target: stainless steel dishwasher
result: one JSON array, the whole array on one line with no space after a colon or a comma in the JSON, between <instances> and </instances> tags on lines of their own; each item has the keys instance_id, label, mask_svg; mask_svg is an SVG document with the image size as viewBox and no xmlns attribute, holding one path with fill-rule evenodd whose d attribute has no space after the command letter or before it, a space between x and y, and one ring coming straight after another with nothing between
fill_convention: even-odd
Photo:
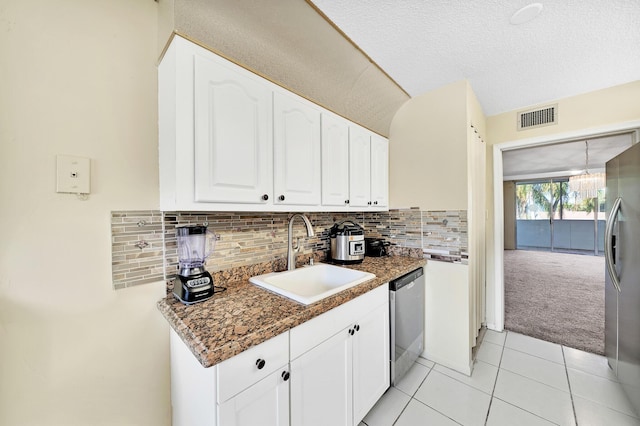
<instances>
[{"instance_id":1,"label":"stainless steel dishwasher","mask_svg":"<svg viewBox=\"0 0 640 426\"><path fill-rule=\"evenodd\" d=\"M411 367L424 349L425 287L423 268L419 268L389 283L390 295L390 334L391 364L390 368L392 385L398 383Z\"/></svg>"}]
</instances>

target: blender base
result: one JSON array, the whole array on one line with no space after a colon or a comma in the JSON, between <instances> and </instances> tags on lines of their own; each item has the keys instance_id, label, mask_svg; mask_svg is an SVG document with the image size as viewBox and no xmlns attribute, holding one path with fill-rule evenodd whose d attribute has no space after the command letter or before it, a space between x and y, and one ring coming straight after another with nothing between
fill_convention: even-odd
<instances>
[{"instance_id":1,"label":"blender base","mask_svg":"<svg viewBox=\"0 0 640 426\"><path fill-rule=\"evenodd\" d=\"M174 282L173 295L181 302L188 305L203 301L208 299L214 295L215 289L213 279L207 271L196 275L188 276L177 275Z\"/></svg>"}]
</instances>

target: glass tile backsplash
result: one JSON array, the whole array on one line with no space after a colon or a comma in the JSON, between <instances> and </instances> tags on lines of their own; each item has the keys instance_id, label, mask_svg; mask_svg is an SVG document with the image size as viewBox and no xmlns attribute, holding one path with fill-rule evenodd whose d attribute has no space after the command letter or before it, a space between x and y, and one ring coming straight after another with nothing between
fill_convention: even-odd
<instances>
[{"instance_id":1,"label":"glass tile backsplash","mask_svg":"<svg viewBox=\"0 0 640 426\"><path fill-rule=\"evenodd\" d=\"M286 257L288 220L290 213L209 212L113 211L111 215L112 243L112 273L114 290L170 278L177 272L176 227L193 224L206 224L218 237L214 253L207 261L206 268L212 273L232 268L267 262ZM326 213L306 213L314 227L315 237L307 238L302 222L295 221L294 238L300 237L302 247L299 254L308 254L330 250L329 230L336 221L351 220L363 226L366 237L382 237L398 247L423 250L425 257L455 262L464 261L467 250L467 214L466 210L446 211L422 211L417 208L405 209L395 209L388 212ZM163 274L165 263L167 276Z\"/></svg>"}]
</instances>

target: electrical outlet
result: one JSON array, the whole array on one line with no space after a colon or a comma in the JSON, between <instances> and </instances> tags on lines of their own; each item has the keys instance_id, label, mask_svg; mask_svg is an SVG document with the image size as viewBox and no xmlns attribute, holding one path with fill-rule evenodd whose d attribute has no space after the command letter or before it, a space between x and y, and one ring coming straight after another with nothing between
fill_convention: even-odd
<instances>
[{"instance_id":1,"label":"electrical outlet","mask_svg":"<svg viewBox=\"0 0 640 426\"><path fill-rule=\"evenodd\" d=\"M81 157L62 155L57 155L57 180L56 191L59 193L81 193L86 194L90 193L90 159Z\"/></svg>"}]
</instances>

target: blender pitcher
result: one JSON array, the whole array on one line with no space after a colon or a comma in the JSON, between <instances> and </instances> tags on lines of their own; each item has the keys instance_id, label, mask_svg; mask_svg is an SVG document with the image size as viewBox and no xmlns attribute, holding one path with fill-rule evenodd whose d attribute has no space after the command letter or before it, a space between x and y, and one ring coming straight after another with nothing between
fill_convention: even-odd
<instances>
[{"instance_id":1,"label":"blender pitcher","mask_svg":"<svg viewBox=\"0 0 640 426\"><path fill-rule=\"evenodd\" d=\"M211 231L207 231L207 226L191 225L189 226L183 226L176 228L176 235L178 239L178 261L180 265L180 275L189 275L188 269L204 268L204 262L213 252L216 242L215 234Z\"/></svg>"}]
</instances>

